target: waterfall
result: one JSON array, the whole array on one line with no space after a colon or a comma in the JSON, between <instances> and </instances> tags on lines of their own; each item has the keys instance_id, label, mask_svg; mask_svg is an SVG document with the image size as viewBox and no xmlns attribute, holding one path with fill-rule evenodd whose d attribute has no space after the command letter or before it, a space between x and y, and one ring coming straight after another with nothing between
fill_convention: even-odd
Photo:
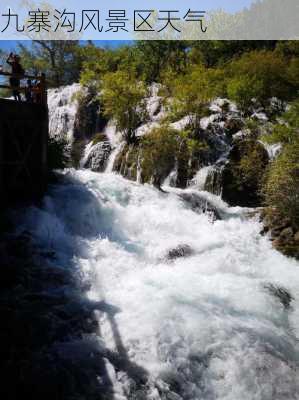
<instances>
[{"instance_id":1,"label":"waterfall","mask_svg":"<svg viewBox=\"0 0 299 400\"><path fill-rule=\"evenodd\" d=\"M209 169L206 179L204 187L204 191L205 190L218 196L221 196L222 192L222 173L224 166L222 165L216 165Z\"/></svg>"},{"instance_id":2,"label":"waterfall","mask_svg":"<svg viewBox=\"0 0 299 400\"><path fill-rule=\"evenodd\" d=\"M270 160L274 160L281 152L282 148L282 146L280 143L270 144L265 143L261 141L259 141L264 147L266 149Z\"/></svg>"},{"instance_id":3,"label":"waterfall","mask_svg":"<svg viewBox=\"0 0 299 400\"><path fill-rule=\"evenodd\" d=\"M166 178L163 183L163 186L172 187L176 186L178 175L178 162L176 159L174 168Z\"/></svg>"},{"instance_id":4,"label":"waterfall","mask_svg":"<svg viewBox=\"0 0 299 400\"><path fill-rule=\"evenodd\" d=\"M198 171L193 179L191 180L190 185L191 186L199 190L205 190L205 186L207 179L208 176L211 170L213 170L213 166L205 166Z\"/></svg>"},{"instance_id":5,"label":"waterfall","mask_svg":"<svg viewBox=\"0 0 299 400\"><path fill-rule=\"evenodd\" d=\"M96 311L101 331L90 336L98 351L93 350L93 358L104 357L115 399L174 400L292 400L299 399L299 289L298 262L285 257L273 249L269 240L259 234L262 226L255 220L248 220L244 208L230 208L217 197L206 193L214 204L226 211L226 217L213 222L205 212L193 211L179 195L185 191L173 188L167 193L163 193L148 185L140 185L115 174L95 173L88 170L67 170L59 184L52 185L41 206L27 208L20 216L18 227L31 233L38 249L54 252L57 264L68 271L73 269L87 285L87 298L95 304L106 302L107 308ZM286 309L278 294L268 288L283 288L294 297L290 308ZM104 382L99 371L99 381Z\"/></svg>"},{"instance_id":6,"label":"waterfall","mask_svg":"<svg viewBox=\"0 0 299 400\"><path fill-rule=\"evenodd\" d=\"M60 138L64 138L71 144L73 140L73 133L75 118L77 112L78 106L78 102L74 97L81 89L81 84L75 84L67 86L56 89L50 89L48 92L49 122L49 131L50 137Z\"/></svg>"},{"instance_id":7,"label":"waterfall","mask_svg":"<svg viewBox=\"0 0 299 400\"><path fill-rule=\"evenodd\" d=\"M115 161L119 153L120 153L124 146L124 143L121 143L117 145L113 151L112 151L108 160L107 166L105 172L107 173L109 173L113 172L113 169Z\"/></svg>"},{"instance_id":8,"label":"waterfall","mask_svg":"<svg viewBox=\"0 0 299 400\"><path fill-rule=\"evenodd\" d=\"M140 151L138 154L137 163L137 167L136 182L140 184L141 182L142 184L142 177L141 179L142 169L141 165L142 159L142 155Z\"/></svg>"}]
</instances>

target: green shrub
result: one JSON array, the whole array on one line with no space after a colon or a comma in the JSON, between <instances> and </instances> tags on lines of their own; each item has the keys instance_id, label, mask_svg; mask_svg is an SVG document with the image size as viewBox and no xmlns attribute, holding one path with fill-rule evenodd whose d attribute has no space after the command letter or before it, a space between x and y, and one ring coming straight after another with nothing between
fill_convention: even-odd
<instances>
[{"instance_id":1,"label":"green shrub","mask_svg":"<svg viewBox=\"0 0 299 400\"><path fill-rule=\"evenodd\" d=\"M106 74L103 79L103 93L102 95L104 107L104 113L107 117L112 118L116 121L117 127L122 133L127 143L134 143L136 130L140 124L140 123L145 121L147 117L145 99L147 95L147 91L143 82L137 82L136 77L122 71L116 71L118 72Z\"/></svg>"},{"instance_id":2,"label":"green shrub","mask_svg":"<svg viewBox=\"0 0 299 400\"><path fill-rule=\"evenodd\" d=\"M263 140L270 144L273 143L290 144L298 141L299 133L299 100L294 101L288 111L283 114L280 123L276 124L273 129L270 135L264 135Z\"/></svg>"},{"instance_id":3,"label":"green shrub","mask_svg":"<svg viewBox=\"0 0 299 400\"><path fill-rule=\"evenodd\" d=\"M205 113L207 105L212 98L215 97L215 85L211 85L211 73L202 66L197 66L190 69L189 73L185 75L179 76L173 82L173 100L170 105L170 112L177 115L191 115L194 117L193 124L195 129L199 127L200 120Z\"/></svg>"},{"instance_id":4,"label":"green shrub","mask_svg":"<svg viewBox=\"0 0 299 400\"><path fill-rule=\"evenodd\" d=\"M150 134L146 135L142 140L142 175L144 181L150 181L152 177L154 185L159 186L171 171L174 166L177 148L178 131L171 129L166 126L161 126L163 127L153 129Z\"/></svg>"},{"instance_id":5,"label":"green shrub","mask_svg":"<svg viewBox=\"0 0 299 400\"><path fill-rule=\"evenodd\" d=\"M142 149L142 180L148 183L151 179L156 186L160 186L163 181L169 174L174 167L176 162L178 167L180 186L184 187L187 180L189 167L189 160L193 157L199 158L202 152L207 150L207 145L196 139L190 131L178 131L165 125L158 128L154 128L150 133L143 138L141 143Z\"/></svg>"},{"instance_id":6,"label":"green shrub","mask_svg":"<svg viewBox=\"0 0 299 400\"><path fill-rule=\"evenodd\" d=\"M272 162L267 172L263 187L263 192L267 206L273 207L278 211L280 215L290 218L295 227L299 228L299 139L296 142L286 145L282 153L276 160Z\"/></svg>"},{"instance_id":7,"label":"green shrub","mask_svg":"<svg viewBox=\"0 0 299 400\"><path fill-rule=\"evenodd\" d=\"M236 102L239 107L242 111L246 111L253 104L252 101L255 98L261 98L263 89L263 86L261 81L255 78L246 75L240 76L232 79L228 82L227 89L227 93L229 98Z\"/></svg>"},{"instance_id":8,"label":"green shrub","mask_svg":"<svg viewBox=\"0 0 299 400\"><path fill-rule=\"evenodd\" d=\"M260 205L262 199L260 193L260 188L264 173L268 163L268 155L262 144L253 139L247 139L245 140L238 140L234 145L229 155L229 163L227 163L223 171L222 178L222 196L224 200L233 206L255 207Z\"/></svg>"},{"instance_id":9,"label":"green shrub","mask_svg":"<svg viewBox=\"0 0 299 400\"><path fill-rule=\"evenodd\" d=\"M250 103L251 98L255 98L262 106L267 106L269 98L276 97L282 100L289 100L295 96L294 86L287 77L288 63L281 54L270 51L253 51L245 54L238 59L230 63L227 68L227 72L229 76L228 87L228 95L236 100L240 106L246 109Z\"/></svg>"}]
</instances>

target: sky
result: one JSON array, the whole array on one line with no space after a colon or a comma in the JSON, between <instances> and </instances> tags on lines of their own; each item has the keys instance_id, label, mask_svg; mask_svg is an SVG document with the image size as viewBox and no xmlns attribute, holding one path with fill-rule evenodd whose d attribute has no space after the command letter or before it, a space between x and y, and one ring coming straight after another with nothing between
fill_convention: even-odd
<instances>
[{"instance_id":1,"label":"sky","mask_svg":"<svg viewBox=\"0 0 299 400\"><path fill-rule=\"evenodd\" d=\"M117 40L111 41L105 40L103 41L94 41L94 43L100 47L117 47L129 44L132 42L128 41L115 41ZM19 41L7 40L0 40L0 49L5 51L6 52L15 51L17 47L17 45ZM29 41L22 41L22 44L29 46L31 42Z\"/></svg>"}]
</instances>

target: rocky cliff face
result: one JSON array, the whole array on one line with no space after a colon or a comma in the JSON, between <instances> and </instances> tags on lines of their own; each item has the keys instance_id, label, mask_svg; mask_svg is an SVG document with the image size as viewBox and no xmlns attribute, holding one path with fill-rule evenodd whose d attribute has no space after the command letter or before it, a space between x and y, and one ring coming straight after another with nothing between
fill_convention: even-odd
<instances>
[{"instance_id":1,"label":"rocky cliff face","mask_svg":"<svg viewBox=\"0 0 299 400\"><path fill-rule=\"evenodd\" d=\"M152 171L143 169L143 151L140 141L133 145L122 144L122 135L117 130L113 121L108 121L102 116L100 102L98 94L81 88L78 84L50 91L49 96L50 124L50 132L52 136L66 138L72 149L71 154L75 165L101 172L107 169L116 171L131 180L136 180L140 182L158 182L182 188L193 186L223 196L223 199L231 205L256 206L260 204L259 190L258 185L259 173L255 176L252 172L253 166L262 173L269 161L279 153L279 145L271 146L265 145L245 127L245 121L235 105L226 99L217 99L211 103L206 116L201 119L199 128L195 133L195 138L204 141L208 146L199 154L191 154L190 158L169 156L158 172L158 178ZM148 120L137 129L137 138L141 138L150 133L152 129L161 126L168 115L159 92L160 85L153 84L150 89L150 95L147 101ZM192 121L192 117L188 115L175 122L170 123L169 127L180 132L188 127ZM267 116L260 110L256 110L251 117L261 125L267 124Z\"/></svg>"},{"instance_id":2,"label":"rocky cliff face","mask_svg":"<svg viewBox=\"0 0 299 400\"><path fill-rule=\"evenodd\" d=\"M267 145L262 142L256 129L250 129L234 104L225 99L217 99L211 103L206 116L201 119L200 126L195 134L198 139L205 141L207 147L199 154L193 154L189 157L177 157L170 153L159 162L155 172L148 168L144 168L144 150L141 144L142 140L137 141L135 145L128 145L123 142L122 135L117 130L114 122L105 120L101 113L100 101L96 93L83 90L77 83L71 86L49 91L50 135L59 141L62 137L68 142L74 165L97 172L109 172L116 171L128 179L142 183L150 182L158 186L162 185L183 188L190 187L215 194L232 206L257 207L262 205L260 194L260 182L268 163L280 154L281 144ZM291 221L282 223L282 219L265 210L262 218L265 225L264 233L269 233L275 247L285 254L298 257L298 232L292 225ZM147 102L148 120L137 129L137 138L141 139L150 133L152 129L162 126L165 119L168 115L163 103L163 99L159 95L159 85L153 84ZM268 119L264 110L256 110L249 119L263 131L263 126L268 124ZM192 116L187 115L179 120L170 123L169 127L180 132L186 129L192 121ZM182 153L186 154L186 149L182 148Z\"/></svg>"}]
</instances>

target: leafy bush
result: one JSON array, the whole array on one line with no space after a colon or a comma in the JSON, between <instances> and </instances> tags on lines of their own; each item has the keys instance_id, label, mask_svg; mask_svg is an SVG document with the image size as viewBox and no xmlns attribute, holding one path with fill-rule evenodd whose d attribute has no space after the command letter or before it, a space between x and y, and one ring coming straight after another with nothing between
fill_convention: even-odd
<instances>
[{"instance_id":1,"label":"leafy bush","mask_svg":"<svg viewBox=\"0 0 299 400\"><path fill-rule=\"evenodd\" d=\"M140 124L140 123L145 121L147 117L145 100L147 93L146 88L143 82L136 82L136 77L122 71L116 71L118 72L106 74L103 79L103 92L102 96L104 107L104 114L108 117L113 118L116 122L117 128L122 132L127 144L134 143L136 130Z\"/></svg>"},{"instance_id":2,"label":"leafy bush","mask_svg":"<svg viewBox=\"0 0 299 400\"><path fill-rule=\"evenodd\" d=\"M270 166L267 172L263 188L263 193L265 197L265 201L268 206L273 207L278 211L280 215L290 218L293 224L298 228L299 226L299 139L296 142L286 145L282 153Z\"/></svg>"},{"instance_id":3,"label":"leafy bush","mask_svg":"<svg viewBox=\"0 0 299 400\"><path fill-rule=\"evenodd\" d=\"M299 99L292 104L288 111L283 114L281 120L280 118L280 123L276 124L273 129L271 135L263 135L263 140L271 144L272 143L291 144L294 142L298 141L299 135Z\"/></svg>"},{"instance_id":4,"label":"leafy bush","mask_svg":"<svg viewBox=\"0 0 299 400\"><path fill-rule=\"evenodd\" d=\"M255 98L261 105L266 106L269 98L276 97L282 100L287 100L292 98L296 93L292 84L287 77L287 72L288 64L282 55L278 52L264 51L253 51L245 54L240 58L229 64L227 71L230 77L228 84L228 94L235 97L240 106L247 107L250 99ZM245 95L245 101L242 99Z\"/></svg>"},{"instance_id":5,"label":"leafy bush","mask_svg":"<svg viewBox=\"0 0 299 400\"><path fill-rule=\"evenodd\" d=\"M208 150L206 145L194 137L190 131L178 131L165 125L158 128L154 128L151 133L143 137L141 144L142 148L142 169L143 181L150 181L152 177L153 182L156 186L160 186L163 181L169 174L174 167L176 162L178 167L180 176L178 178L181 182L180 186L183 187L186 182L189 168L189 160L193 157L200 157L201 152Z\"/></svg>"},{"instance_id":6,"label":"leafy bush","mask_svg":"<svg viewBox=\"0 0 299 400\"><path fill-rule=\"evenodd\" d=\"M171 112L178 115L192 115L194 118L193 122L194 128L197 128L206 108L207 103L213 98L215 94L213 84L212 86L209 71L202 66L197 66L196 68L192 68L188 74L176 77L178 78L173 81L173 92L174 98L171 104Z\"/></svg>"},{"instance_id":7,"label":"leafy bush","mask_svg":"<svg viewBox=\"0 0 299 400\"><path fill-rule=\"evenodd\" d=\"M177 147L178 131L171 129L166 126L161 126L163 127L153 129L151 133L144 137L142 141L142 158L143 156L142 165L142 173L144 181L150 181L151 177L153 180L153 184L160 187L162 182L169 174L174 166Z\"/></svg>"},{"instance_id":8,"label":"leafy bush","mask_svg":"<svg viewBox=\"0 0 299 400\"><path fill-rule=\"evenodd\" d=\"M255 98L261 98L263 89L263 85L261 81L252 77L247 76L249 75L240 76L232 79L228 82L227 88L227 92L228 96L231 100L235 101L241 110L244 111L248 110L252 104L252 100Z\"/></svg>"},{"instance_id":9,"label":"leafy bush","mask_svg":"<svg viewBox=\"0 0 299 400\"><path fill-rule=\"evenodd\" d=\"M227 163L223 171L222 178L222 183L223 189L222 196L225 201L234 206L257 207L261 202L260 187L263 176L268 163L268 155L262 144L253 139L248 139L246 140L238 140L234 145L229 155L229 163Z\"/></svg>"}]
</instances>

